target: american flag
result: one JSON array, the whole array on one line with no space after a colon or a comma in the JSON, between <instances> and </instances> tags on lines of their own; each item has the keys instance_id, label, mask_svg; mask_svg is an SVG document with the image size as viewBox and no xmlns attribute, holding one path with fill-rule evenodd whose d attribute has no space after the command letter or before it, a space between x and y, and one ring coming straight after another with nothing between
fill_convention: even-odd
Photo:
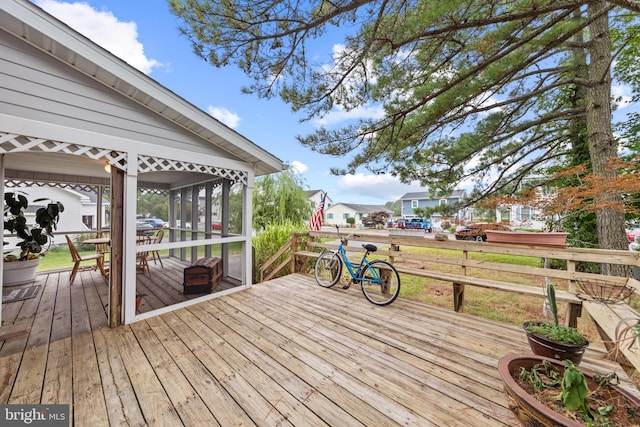
<instances>
[{"instance_id":1,"label":"american flag","mask_svg":"<svg viewBox=\"0 0 640 427\"><path fill-rule=\"evenodd\" d=\"M324 193L321 198L321 200L316 207L310 221L310 230L315 231L320 231L322 226L323 219L324 213L324 208L326 193Z\"/></svg>"}]
</instances>

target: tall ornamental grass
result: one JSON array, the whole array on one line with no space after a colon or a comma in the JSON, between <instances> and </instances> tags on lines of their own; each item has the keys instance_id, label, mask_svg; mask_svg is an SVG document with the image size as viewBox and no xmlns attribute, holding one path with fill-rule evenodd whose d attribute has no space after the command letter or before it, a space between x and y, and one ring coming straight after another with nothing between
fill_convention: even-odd
<instances>
[{"instance_id":1,"label":"tall ornamental grass","mask_svg":"<svg viewBox=\"0 0 640 427\"><path fill-rule=\"evenodd\" d=\"M287 220L284 220L279 222L267 224L264 229L258 232L256 236L252 239L255 264L254 265L254 281L258 278L259 270L267 260L275 254L294 234L307 231L307 229L304 225ZM277 266L286 259L289 253L284 253L273 265ZM292 273L287 265L278 275L284 275Z\"/></svg>"}]
</instances>

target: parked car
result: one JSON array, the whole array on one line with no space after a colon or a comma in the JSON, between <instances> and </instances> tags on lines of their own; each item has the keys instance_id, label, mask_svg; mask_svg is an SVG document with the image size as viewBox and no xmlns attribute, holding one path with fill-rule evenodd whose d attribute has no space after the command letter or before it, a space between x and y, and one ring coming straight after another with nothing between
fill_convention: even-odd
<instances>
[{"instance_id":1,"label":"parked car","mask_svg":"<svg viewBox=\"0 0 640 427\"><path fill-rule=\"evenodd\" d=\"M154 234L154 230L152 226L149 224L145 222L138 220L136 222L136 233L140 235L149 235L149 236ZM110 224L107 224L102 226L102 230L105 231L109 231L110 229Z\"/></svg>"},{"instance_id":2,"label":"parked car","mask_svg":"<svg viewBox=\"0 0 640 427\"><path fill-rule=\"evenodd\" d=\"M136 220L136 233L139 235L145 235L150 236L154 234L154 228L149 223L142 221L138 220L137 222Z\"/></svg>"},{"instance_id":3,"label":"parked car","mask_svg":"<svg viewBox=\"0 0 640 427\"><path fill-rule=\"evenodd\" d=\"M143 218L138 220L139 222L143 222L148 224L152 226L150 227L157 228L161 228L168 227L168 223L161 219L157 218Z\"/></svg>"},{"instance_id":4,"label":"parked car","mask_svg":"<svg viewBox=\"0 0 640 427\"><path fill-rule=\"evenodd\" d=\"M496 223L479 223L458 227L455 232L455 236L456 240L473 240L477 241L482 242L487 240L486 230L511 231L509 227L502 224Z\"/></svg>"},{"instance_id":5,"label":"parked car","mask_svg":"<svg viewBox=\"0 0 640 427\"><path fill-rule=\"evenodd\" d=\"M420 229L425 230L429 232L432 232L432 228L430 219L424 218L413 218L409 221L411 222L406 223L406 228L411 229Z\"/></svg>"}]
</instances>

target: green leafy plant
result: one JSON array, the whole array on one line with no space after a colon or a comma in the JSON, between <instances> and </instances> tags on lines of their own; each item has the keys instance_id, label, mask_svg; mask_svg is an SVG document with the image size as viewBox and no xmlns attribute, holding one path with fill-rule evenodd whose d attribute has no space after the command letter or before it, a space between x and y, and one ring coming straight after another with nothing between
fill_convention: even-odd
<instances>
[{"instance_id":1,"label":"green leafy plant","mask_svg":"<svg viewBox=\"0 0 640 427\"><path fill-rule=\"evenodd\" d=\"M36 212L34 226L28 226L25 212L29 205L27 198L24 195L13 192L5 193L4 200L4 229L11 233L15 233L20 240L16 246L20 248L20 252L18 256L10 254L5 256L5 261L21 261L35 258L44 254L50 245L54 230L56 230L60 215L64 210L64 206L59 202L50 202L44 207L39 208ZM49 199L35 199L34 203L47 200ZM8 243L4 241L4 246Z\"/></svg>"},{"instance_id":2,"label":"green leafy plant","mask_svg":"<svg viewBox=\"0 0 640 427\"><path fill-rule=\"evenodd\" d=\"M527 326L527 330L532 333L545 338L565 344L578 345L582 344L586 342L586 338L578 332L575 328L559 325L557 304L555 294L555 288L550 282L547 286L547 296L550 310L553 317L553 323L544 322L536 323L529 323Z\"/></svg>"},{"instance_id":3,"label":"green leafy plant","mask_svg":"<svg viewBox=\"0 0 640 427\"><path fill-rule=\"evenodd\" d=\"M564 405L567 409L572 411L579 410L588 418L592 418L587 401L587 397L589 392L586 379L583 373L579 371L573 362L566 360L564 362L565 369L561 383L561 392L557 399L562 401Z\"/></svg>"},{"instance_id":4,"label":"green leafy plant","mask_svg":"<svg viewBox=\"0 0 640 427\"><path fill-rule=\"evenodd\" d=\"M595 390L590 390L586 377L570 359L563 362L565 368L562 374L558 368L547 361L536 364L529 369L521 368L519 376L523 382L530 385L538 398L561 402L566 411L579 413L587 426L611 426L609 416L615 408L613 403L601 399L608 394L600 395L600 391L606 389L610 384L617 383L618 378L613 372L607 375L594 375L593 379L597 386ZM629 413L630 418L637 416L637 409ZM559 394L555 393L559 388Z\"/></svg>"}]
</instances>

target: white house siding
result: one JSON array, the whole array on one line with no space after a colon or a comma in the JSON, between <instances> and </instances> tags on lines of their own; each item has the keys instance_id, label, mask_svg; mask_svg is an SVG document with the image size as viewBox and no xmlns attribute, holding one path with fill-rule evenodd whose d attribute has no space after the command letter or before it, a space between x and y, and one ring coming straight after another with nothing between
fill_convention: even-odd
<instances>
[{"instance_id":1,"label":"white house siding","mask_svg":"<svg viewBox=\"0 0 640 427\"><path fill-rule=\"evenodd\" d=\"M193 152L211 154L232 159L231 155L223 150L203 142L201 138L192 138L179 126L143 108L137 103L124 97L81 73L49 57L40 51L0 30L0 113L123 138L167 147L180 148Z\"/></svg>"},{"instance_id":2,"label":"white house siding","mask_svg":"<svg viewBox=\"0 0 640 427\"><path fill-rule=\"evenodd\" d=\"M347 218L351 217L355 218L355 226L362 226L362 219L374 212L383 211L388 211L391 216L391 212L383 206L373 205L367 205L347 203L336 203L326 210L325 209L326 224L331 225L347 226Z\"/></svg>"},{"instance_id":3,"label":"white house siding","mask_svg":"<svg viewBox=\"0 0 640 427\"><path fill-rule=\"evenodd\" d=\"M357 212L341 204L335 204L325 211L326 224L331 225L347 226L346 217L355 217ZM356 217L356 224L361 223Z\"/></svg>"},{"instance_id":4,"label":"white house siding","mask_svg":"<svg viewBox=\"0 0 640 427\"><path fill-rule=\"evenodd\" d=\"M26 215L28 224L32 225L35 220L35 211L31 211L32 207L45 205L50 201L63 203L64 211L60 216L60 220L58 224L57 231L58 234L54 239L53 243L57 245L66 244L63 234L67 232L83 230L82 217L83 208L82 203L82 195L74 191L62 188L54 187L23 187L19 188L6 188L4 192L17 192L23 195L28 199L30 208ZM6 248L13 248L17 239L8 238L9 244ZM47 199L47 200L33 203L38 199Z\"/></svg>"}]
</instances>

